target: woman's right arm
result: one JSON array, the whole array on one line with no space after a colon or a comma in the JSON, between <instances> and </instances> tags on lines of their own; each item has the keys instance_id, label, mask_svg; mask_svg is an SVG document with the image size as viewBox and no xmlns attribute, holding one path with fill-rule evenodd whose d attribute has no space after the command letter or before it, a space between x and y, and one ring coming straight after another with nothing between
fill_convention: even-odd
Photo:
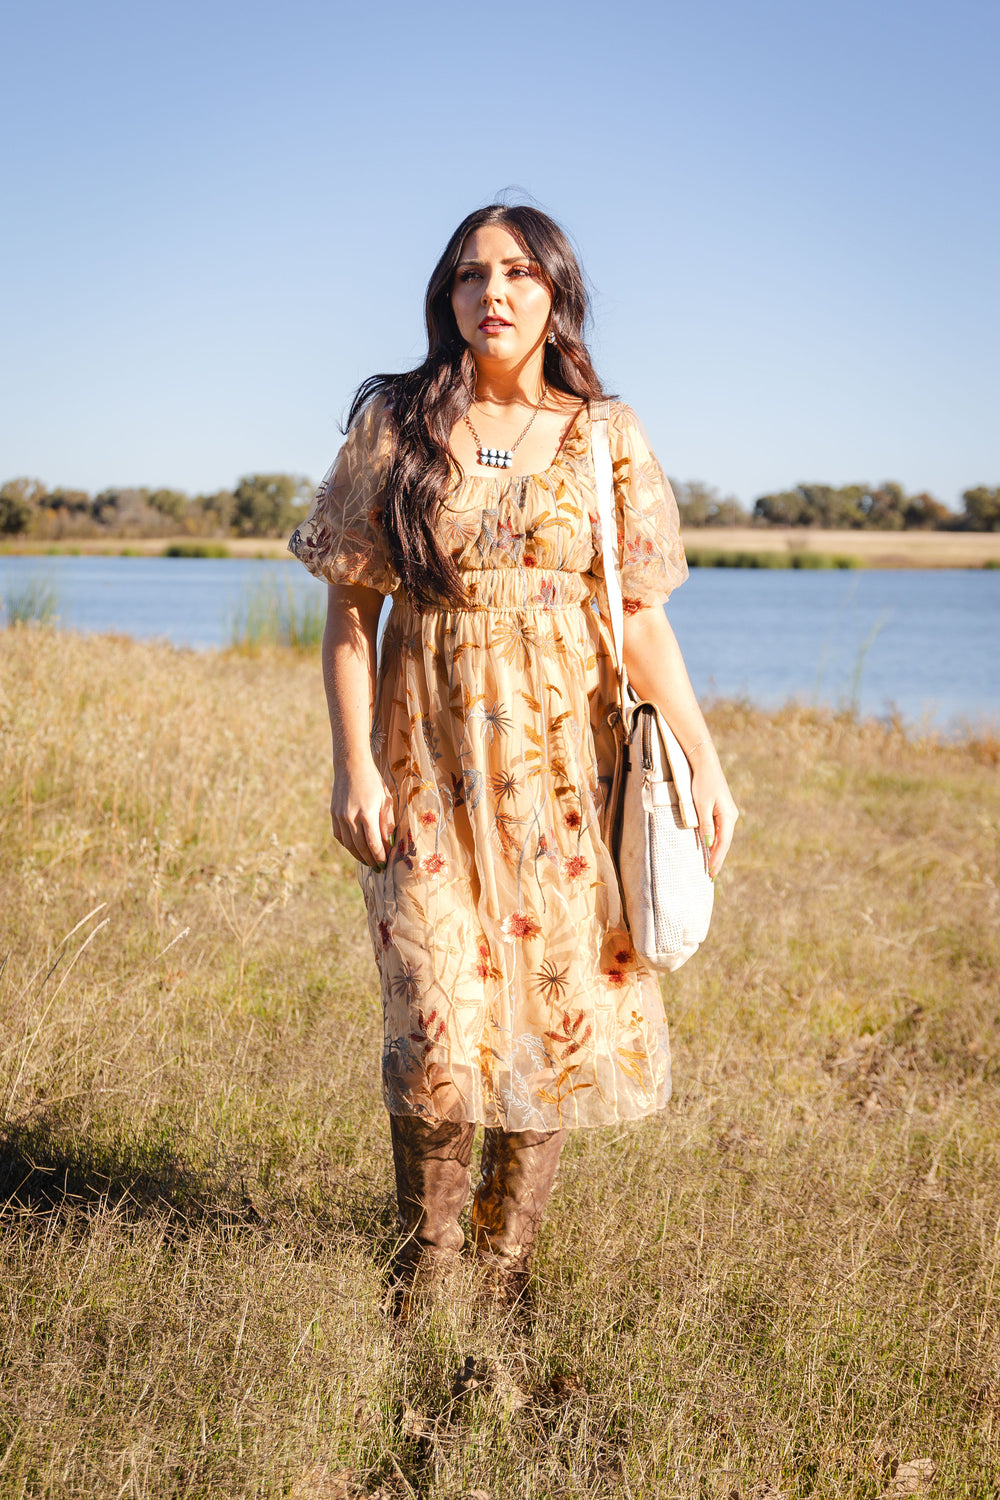
<instances>
[{"instance_id":1,"label":"woman's right arm","mask_svg":"<svg viewBox=\"0 0 1000 1500\"><path fill-rule=\"evenodd\" d=\"M352 856L363 863L377 867L385 865L394 835L394 812L392 798L372 758L370 740L375 684L377 628L383 596L367 586L330 584L328 588L327 616L322 649L323 674L331 726L334 773L331 814L334 836Z\"/></svg>"}]
</instances>

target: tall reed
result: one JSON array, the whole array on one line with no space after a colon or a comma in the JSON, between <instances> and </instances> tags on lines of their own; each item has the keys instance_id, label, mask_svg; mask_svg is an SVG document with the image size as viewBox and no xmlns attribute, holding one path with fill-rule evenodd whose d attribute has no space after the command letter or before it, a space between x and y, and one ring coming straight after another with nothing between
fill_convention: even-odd
<instances>
[{"instance_id":1,"label":"tall reed","mask_svg":"<svg viewBox=\"0 0 1000 1500\"><path fill-rule=\"evenodd\" d=\"M4 616L7 626L34 624L47 625L54 621L58 607L58 593L52 581L44 575L29 575L18 582L13 582L4 590L3 601Z\"/></svg>"},{"instance_id":2,"label":"tall reed","mask_svg":"<svg viewBox=\"0 0 1000 1500\"><path fill-rule=\"evenodd\" d=\"M247 584L231 616L229 631L229 646L235 650L255 651L267 646L285 647L300 651L312 650L321 643L325 621L325 601L317 589L314 594L305 594L296 590L287 578L281 584L269 577L254 580Z\"/></svg>"}]
</instances>

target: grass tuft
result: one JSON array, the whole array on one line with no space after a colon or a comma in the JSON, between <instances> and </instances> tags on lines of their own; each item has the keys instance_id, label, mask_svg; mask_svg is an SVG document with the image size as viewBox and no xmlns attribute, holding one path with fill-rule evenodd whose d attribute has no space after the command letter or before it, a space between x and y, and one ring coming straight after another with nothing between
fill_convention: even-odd
<instances>
[{"instance_id":1,"label":"grass tuft","mask_svg":"<svg viewBox=\"0 0 1000 1500\"><path fill-rule=\"evenodd\" d=\"M194 558L223 559L232 557L231 551L224 543L214 542L179 541L171 543L164 548L162 553L163 557L190 559Z\"/></svg>"},{"instance_id":2,"label":"grass tuft","mask_svg":"<svg viewBox=\"0 0 1000 1500\"><path fill-rule=\"evenodd\" d=\"M49 625L54 622L58 607L58 593L52 581L38 574L7 586L3 599L5 619L8 627L20 625Z\"/></svg>"},{"instance_id":3,"label":"grass tuft","mask_svg":"<svg viewBox=\"0 0 1000 1500\"><path fill-rule=\"evenodd\" d=\"M253 653L265 647L289 648L298 651L309 651L318 647L322 640L326 616L325 600L319 593L306 595L295 590L287 579L283 586L270 578L247 585L232 615L229 633L229 644L232 649Z\"/></svg>"}]
</instances>

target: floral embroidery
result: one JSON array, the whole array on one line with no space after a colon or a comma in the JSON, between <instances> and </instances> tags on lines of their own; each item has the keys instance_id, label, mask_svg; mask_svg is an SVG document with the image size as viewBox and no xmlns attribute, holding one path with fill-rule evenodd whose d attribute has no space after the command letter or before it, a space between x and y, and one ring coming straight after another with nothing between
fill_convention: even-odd
<instances>
[{"instance_id":1,"label":"floral embroidery","mask_svg":"<svg viewBox=\"0 0 1000 1500\"><path fill-rule=\"evenodd\" d=\"M383 406L376 400L355 425L289 546L311 571L328 582L358 584L395 596L382 644L370 743L375 764L393 798L397 830L385 873L361 876L380 973L384 1015L383 1088L390 1109L431 1119L478 1120L513 1131L602 1124L650 1113L670 1097L669 1046L658 979L636 958L621 919L616 877L602 835L603 801L615 754L605 721L615 687L607 612L601 610L603 565L587 416L580 412L550 469L532 476L457 474L440 512L439 533L466 585L468 608L412 611L398 583L382 525L382 482L393 439ZM629 409L613 402L609 422L626 611L660 606L686 572L673 497L639 424Z\"/></svg>"},{"instance_id":2,"label":"floral embroidery","mask_svg":"<svg viewBox=\"0 0 1000 1500\"><path fill-rule=\"evenodd\" d=\"M510 938L525 939L537 936L541 929L537 923L524 912L514 912L507 917L500 926L505 937Z\"/></svg>"},{"instance_id":3,"label":"floral embroidery","mask_svg":"<svg viewBox=\"0 0 1000 1500\"><path fill-rule=\"evenodd\" d=\"M551 1002L561 999L567 989L568 981L568 969L561 970L553 961L546 961L536 975L539 987L546 999Z\"/></svg>"},{"instance_id":4,"label":"floral embroidery","mask_svg":"<svg viewBox=\"0 0 1000 1500\"><path fill-rule=\"evenodd\" d=\"M400 838L395 850L395 858L402 861L408 869L414 869L414 861L417 851L411 834L408 830Z\"/></svg>"}]
</instances>

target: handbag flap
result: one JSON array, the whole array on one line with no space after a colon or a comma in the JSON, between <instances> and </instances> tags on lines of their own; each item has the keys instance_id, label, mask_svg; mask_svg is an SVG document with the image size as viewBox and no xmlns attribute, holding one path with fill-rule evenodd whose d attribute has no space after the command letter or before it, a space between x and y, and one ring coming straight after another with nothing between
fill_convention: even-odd
<instances>
[{"instance_id":1,"label":"handbag flap","mask_svg":"<svg viewBox=\"0 0 1000 1500\"><path fill-rule=\"evenodd\" d=\"M699 820L692 795L692 768L679 742L655 704L638 700L632 703L628 710L628 737L630 741L637 726L637 720L642 709L651 711L658 733L661 749L661 762L663 770L673 782L677 792L681 820L685 828L698 828Z\"/></svg>"}]
</instances>

